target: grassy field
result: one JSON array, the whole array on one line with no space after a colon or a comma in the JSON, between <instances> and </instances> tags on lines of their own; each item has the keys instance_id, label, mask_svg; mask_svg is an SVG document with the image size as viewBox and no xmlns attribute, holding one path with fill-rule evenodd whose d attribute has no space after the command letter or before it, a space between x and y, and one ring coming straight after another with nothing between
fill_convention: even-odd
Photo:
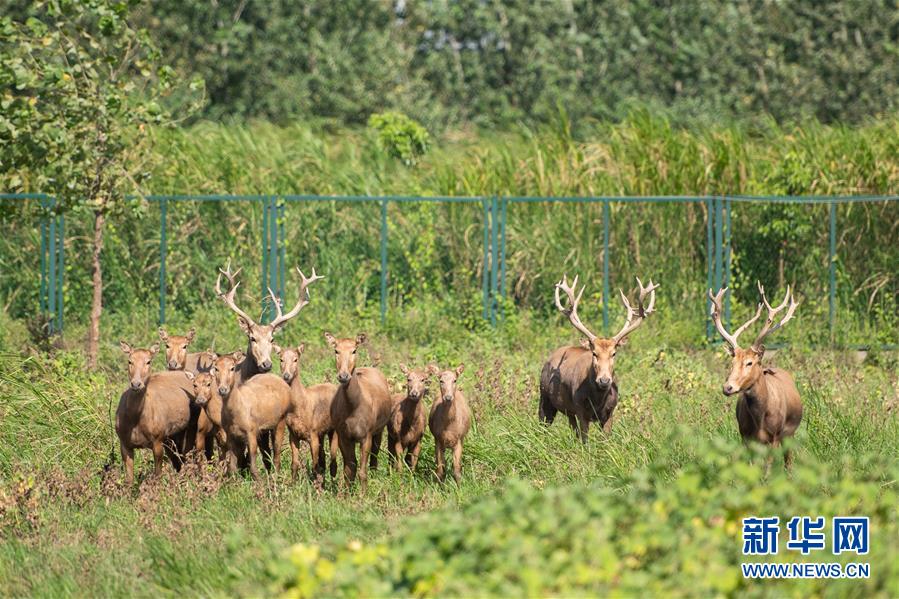
<instances>
[{"instance_id":1,"label":"grassy field","mask_svg":"<svg viewBox=\"0 0 899 599\"><path fill-rule=\"evenodd\" d=\"M101 372L86 374L81 353L64 347L49 355L28 350L23 324L4 319L0 344L0 595L260 595L290 588L295 595L372 593L377 594L579 594L612 590L629 595L644 584L661 592L770 595L808 592L813 587L752 584L738 578L736 566L700 568L672 564L667 571L641 559L654 555L650 532L634 527L625 505L657 515L660 499L647 500L646 489L707 489L697 496L682 496L680 509L710 509L718 530L720 560L737 563L740 549L739 517L764 508L787 517L802 509L845 510L873 517L872 560L879 569L866 586L823 587L822 594L890 595L897 593L895 571L897 515L895 455L899 455L897 355L872 353L859 363L853 354L786 349L769 360L795 373L806 411L795 440L796 466L792 479L775 468L768 483L761 483L763 461L741 448L733 414L734 400L719 394L729 360L720 349L693 350L665 344L651 322L635 334L615 365L622 395L610 438L593 429L590 444L580 446L562 418L546 431L536 421L538 370L551 349L577 338L561 321L520 312L498 331L466 332L431 311L411 309L382 328L362 316L302 316L288 327L282 345L307 341L302 373L306 384L334 379L332 357L320 333L329 322L356 322L332 332L345 335L365 329L372 341L361 362L380 365L395 384L400 381L398 363L468 365L461 381L476 418L466 446L462 485L436 483L432 439L427 435L417 473L396 474L381 466L371 477L366 495L330 484L319 493L307 481L291 484L287 468L257 484L242 478L225 478L216 467L197 463L178 476L167 469L161 480L150 479L146 452L138 458L139 486L122 488L119 459L104 472L114 442L109 416L123 387L125 362L112 343L105 343ZM559 555L546 556L546 579L522 577L513 565L540 555L545 542L518 543L510 530L547 535L545 527L582 504L603 500L594 534L624 526L636 534L618 556L599 546L581 547L583 567L596 561L621 567L604 582L576 576L563 587L549 566ZM372 570L372 565L396 563L387 548L412 552L433 568L452 568L453 562L430 557L440 541L422 541L430 529L449 535L487 515L503 522L476 530L445 550L453 554L478 538L492 560L504 561L488 547L521 550L527 559L508 554L511 565L468 583L402 571L392 587L381 583L400 570ZM244 343L232 319L221 315L198 323L198 347L237 348ZM107 325L114 335L143 346L152 342L152 314L137 313ZM504 498L532 506L521 513L491 508ZM328 562L318 554L337 556L341 547L370 548ZM738 507L724 510L710 497L739 497ZM710 559L688 534L681 543ZM679 576L700 578L688 587L678 588ZM651 553L632 544L645 538ZM336 587L342 573L350 586Z\"/></svg>"}]
</instances>

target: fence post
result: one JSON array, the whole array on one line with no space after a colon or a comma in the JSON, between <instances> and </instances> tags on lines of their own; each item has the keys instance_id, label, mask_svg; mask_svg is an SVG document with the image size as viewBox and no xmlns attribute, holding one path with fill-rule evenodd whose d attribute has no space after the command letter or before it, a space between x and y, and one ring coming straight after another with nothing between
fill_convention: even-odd
<instances>
[{"instance_id":1,"label":"fence post","mask_svg":"<svg viewBox=\"0 0 899 599\"><path fill-rule=\"evenodd\" d=\"M829 207L829 307L829 319L831 338L832 342L835 334L836 314L836 240L836 202L830 202Z\"/></svg>"},{"instance_id":2,"label":"fence post","mask_svg":"<svg viewBox=\"0 0 899 599\"><path fill-rule=\"evenodd\" d=\"M58 233L59 237L58 250L58 274L57 295L58 293L57 303L58 317L57 329L60 334L63 330L64 318L64 290L65 272L64 268L65 262L65 248L64 244L65 238L65 234L64 230L65 222L64 214L61 213L57 216L58 220Z\"/></svg>"},{"instance_id":3,"label":"fence post","mask_svg":"<svg viewBox=\"0 0 899 599\"><path fill-rule=\"evenodd\" d=\"M724 286L731 287L732 236L731 221L731 211L732 201L726 198L722 200L725 202L725 239L724 252L725 256L724 263ZM729 330L731 327L731 299L733 292L732 289L725 299L725 320Z\"/></svg>"},{"instance_id":4,"label":"fence post","mask_svg":"<svg viewBox=\"0 0 899 599\"><path fill-rule=\"evenodd\" d=\"M160 201L160 260L159 283L159 324L164 325L166 321L165 312L167 282L166 273L167 243L167 198L163 197Z\"/></svg>"},{"instance_id":5,"label":"fence post","mask_svg":"<svg viewBox=\"0 0 899 599\"><path fill-rule=\"evenodd\" d=\"M387 219L388 213L388 199L381 200L381 228L380 243L381 261L380 284L380 315L382 325L386 322L387 302L387 262L388 240L388 223Z\"/></svg>"},{"instance_id":6,"label":"fence post","mask_svg":"<svg viewBox=\"0 0 899 599\"><path fill-rule=\"evenodd\" d=\"M602 207L603 233L603 261L602 284L602 317L604 334L608 335L609 331L609 314L608 305L610 292L609 269L609 263L610 259L609 252L610 218L610 206L608 200L604 200Z\"/></svg>"},{"instance_id":7,"label":"fence post","mask_svg":"<svg viewBox=\"0 0 899 599\"><path fill-rule=\"evenodd\" d=\"M56 296L57 274L57 239L56 216L54 210L48 218L49 224L48 278L47 303L47 311L50 316L49 325L49 333L52 334L56 332ZM48 201L48 207L51 211L55 206L57 200L54 198Z\"/></svg>"},{"instance_id":8,"label":"fence post","mask_svg":"<svg viewBox=\"0 0 899 599\"><path fill-rule=\"evenodd\" d=\"M41 196L40 201L40 275L39 298L39 311L42 319L47 312L46 290L48 285L48 280L47 271L48 267L47 248L48 244L47 233L48 229L46 211L47 201L45 197Z\"/></svg>"},{"instance_id":9,"label":"fence post","mask_svg":"<svg viewBox=\"0 0 899 599\"><path fill-rule=\"evenodd\" d=\"M261 283L261 321L266 321L266 308L268 268L270 235L269 228L269 196L261 196L260 199L263 207L262 218L262 225L263 229L261 245L262 245L262 260Z\"/></svg>"},{"instance_id":10,"label":"fence post","mask_svg":"<svg viewBox=\"0 0 899 599\"><path fill-rule=\"evenodd\" d=\"M706 247L707 251L707 289L712 289L713 285L713 216L714 214L711 196L705 199L707 211L707 243ZM709 344L712 340L710 314L711 300L706 297L705 323L706 321L706 339Z\"/></svg>"},{"instance_id":11,"label":"fence post","mask_svg":"<svg viewBox=\"0 0 899 599\"><path fill-rule=\"evenodd\" d=\"M715 197L715 280L714 289L719 289L723 287L723 265L722 261L723 231L723 203L720 197Z\"/></svg>"},{"instance_id":12,"label":"fence post","mask_svg":"<svg viewBox=\"0 0 899 599\"><path fill-rule=\"evenodd\" d=\"M500 250L500 282L499 295L504 301L506 296L505 288L506 268L506 232L507 210L508 199L501 197L501 224L500 229L501 233ZM504 304L500 306L500 316L504 321Z\"/></svg>"},{"instance_id":13,"label":"fence post","mask_svg":"<svg viewBox=\"0 0 899 599\"><path fill-rule=\"evenodd\" d=\"M285 229L285 203L282 198L277 205L278 210L279 260L279 279L278 283L279 297L283 298L285 295L285 281L286 259L286 240L284 231Z\"/></svg>"},{"instance_id":14,"label":"fence post","mask_svg":"<svg viewBox=\"0 0 899 599\"><path fill-rule=\"evenodd\" d=\"M278 288L279 261L278 242L278 227L277 218L278 214L277 205L277 198L273 195L269 197L269 214L270 222L269 226L270 236L270 249L269 266L270 268L268 286L273 292L277 292ZM268 313L269 321L274 320L277 308L273 305L268 306ZM284 296L279 296L279 300Z\"/></svg>"},{"instance_id":15,"label":"fence post","mask_svg":"<svg viewBox=\"0 0 899 599\"><path fill-rule=\"evenodd\" d=\"M482 279L482 288L483 316L484 320L488 320L489 284L489 235L490 219L488 209L488 200L482 200L483 214L483 256Z\"/></svg>"},{"instance_id":16,"label":"fence post","mask_svg":"<svg viewBox=\"0 0 899 599\"><path fill-rule=\"evenodd\" d=\"M491 325L496 326L497 299L496 301L498 266L498 225L497 221L498 213L498 204L497 197L493 195L491 203L491 276L490 311Z\"/></svg>"}]
</instances>

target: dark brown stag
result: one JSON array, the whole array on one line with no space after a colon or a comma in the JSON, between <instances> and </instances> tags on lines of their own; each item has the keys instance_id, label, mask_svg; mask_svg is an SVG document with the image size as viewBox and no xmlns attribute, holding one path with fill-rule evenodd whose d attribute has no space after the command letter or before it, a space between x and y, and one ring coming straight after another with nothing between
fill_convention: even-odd
<instances>
[{"instance_id":1,"label":"dark brown stag","mask_svg":"<svg viewBox=\"0 0 899 599\"><path fill-rule=\"evenodd\" d=\"M555 285L555 302L558 309L567 316L574 328L586 337L586 342L581 346L565 346L554 351L543 367L540 382L539 419L546 424L551 424L559 411L566 415L572 428L586 444L590 422L598 421L607 435L611 432L613 412L618 402L619 393L613 374L614 361L618 348L625 344L629 334L639 327L648 315L654 311L655 291L660 285L650 282L646 288L638 278L639 292L636 310L632 307L623 291L619 290L627 315L625 324L617 334L609 339L599 338L582 323L576 311L585 287L575 296L578 280L577 276L570 287L565 278ZM559 293L561 289L567 295L569 304L567 308L562 305ZM648 295L648 305L643 306Z\"/></svg>"},{"instance_id":2,"label":"dark brown stag","mask_svg":"<svg viewBox=\"0 0 899 599\"><path fill-rule=\"evenodd\" d=\"M769 335L779 329L791 319L798 305L789 286L782 303L774 309L770 306L760 281L758 287L761 301L754 316L736 330L734 334L728 333L721 320L722 301L728 288L721 288L716 295L709 289L708 294L711 301L711 317L732 358L731 370L722 390L725 396L741 394L736 406L736 417L743 442L756 441L776 447L780 446L783 438L793 435L801 422L803 406L792 376L782 369L761 366L765 351L763 341ZM738 336L759 319L764 306L767 313L766 321L752 345L746 350L738 345ZM785 467L789 469L793 460L790 451L786 450L784 456ZM786 309L783 317L777 320L777 315Z\"/></svg>"}]
</instances>

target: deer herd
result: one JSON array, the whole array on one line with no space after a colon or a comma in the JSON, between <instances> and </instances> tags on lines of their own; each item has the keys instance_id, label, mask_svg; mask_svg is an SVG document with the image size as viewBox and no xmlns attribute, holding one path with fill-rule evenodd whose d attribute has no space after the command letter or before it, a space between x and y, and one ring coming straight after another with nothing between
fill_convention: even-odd
<instances>
[{"instance_id":1,"label":"deer herd","mask_svg":"<svg viewBox=\"0 0 899 599\"><path fill-rule=\"evenodd\" d=\"M165 348L165 371L154 372L151 365L161 346L135 348L123 341L119 345L128 358L129 385L120 399L115 422L127 485L132 483L134 449L151 449L154 457L154 475L159 475L167 458L177 471L188 453L195 450L213 460L216 448L229 473L248 470L254 479L259 479L259 457L268 471L278 468L285 432L288 439L292 477L296 479L302 466L301 445L309 446L310 474L318 488L323 484L326 465L333 480L337 475L337 455L339 450L346 482L351 484L358 478L363 491L367 485L369 467L375 470L386 431L387 451L395 468L416 470L426 426L434 437L437 480L445 481L447 449L452 451L453 478L460 483L464 441L473 420L467 401L457 383L465 366L442 370L433 364L417 369L398 364L406 380L405 391L392 394L387 378L378 368L357 365L358 349L368 341L365 334L342 339L325 332L324 339L334 352L337 382L305 386L299 368L306 345L281 348L274 340L275 335L309 303L309 287L322 278L313 271L309 278L297 267L300 283L297 303L285 315L279 298L268 289L276 314L270 324L259 324L236 304L240 268L233 272L229 264L218 273L214 292L234 314L247 339L246 350L226 353L188 351L196 331L177 336L158 329ZM586 444L591 422L597 422L608 435L619 394L613 371L617 351L655 310L657 284L643 285L639 278L635 306L619 291L627 315L623 328L611 338L600 338L583 324L577 310L585 288L564 278L555 285L555 305L584 338L580 345L561 347L552 352L542 369L539 384L539 421L548 426L561 411L577 436ZM723 391L726 396L741 394L736 405L737 424L744 442L755 441L777 447L797 430L802 417L802 404L791 374L779 369L762 366L764 339L791 319L798 305L789 287L782 304L772 309L759 283L760 301L755 315L730 335L722 322L722 301L728 289L708 290L712 320L733 360ZM768 316L754 342L746 349L739 347L737 337L760 318L764 308ZM439 391L426 416L425 399L430 379L436 379ZM272 373L273 356L279 357L281 376ZM784 455L785 466L790 469L791 457L788 449Z\"/></svg>"}]
</instances>

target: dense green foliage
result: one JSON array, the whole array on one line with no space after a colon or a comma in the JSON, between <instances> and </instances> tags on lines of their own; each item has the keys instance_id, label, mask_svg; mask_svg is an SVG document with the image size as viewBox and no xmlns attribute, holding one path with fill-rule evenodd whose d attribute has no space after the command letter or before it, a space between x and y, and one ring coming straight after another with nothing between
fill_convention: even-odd
<instances>
[{"instance_id":1,"label":"dense green foliage","mask_svg":"<svg viewBox=\"0 0 899 599\"><path fill-rule=\"evenodd\" d=\"M159 193L268 193L492 195L810 194L895 194L899 187L899 121L888 120L856 128L826 126L683 129L639 111L621 124L597 126L584 140L574 138L565 126L491 136L468 136L436 142L412 169L383 151L373 130L342 130L330 133L300 125L233 127L206 124L182 130L154 130L149 191ZM471 330L480 326L483 220L481 205L403 204L390 204L388 263L391 318L403 319L418 302L439 300L448 319ZM631 287L634 274L663 282L659 318L671 343L696 344L703 334L703 294L706 281L706 210L704 204L614 204L611 210L611 287ZM787 282L795 282L803 303L786 339L827 341L828 207L734 203L733 258L738 318L755 302L754 280L761 279L775 297ZM506 282L510 305L551 317L552 284L564 273L580 273L589 288L584 317L597 324L602 260L602 212L599 204L517 204L509 207ZM260 300L255 282L261 260L261 206L245 202L168 203L168 311L190 322L210 304L216 266L231 257L246 270L246 302ZM899 202L839 206L837 255L839 343L897 342L897 280ZM380 271L378 204L288 203L285 222L287 262L308 269L313 265L328 278L315 290L331 304L363 315L377 309ZM123 314L152 309L159 301L159 206L137 201L130 212L112 220L104 257L106 309ZM36 206L1 202L7 234L0 240L0 296L15 318L33 318L38 295ZM74 217L67 220L66 319L72 323L84 320L90 300L87 221ZM612 327L621 312L616 298L611 298Z\"/></svg>"},{"instance_id":2,"label":"dense green foliage","mask_svg":"<svg viewBox=\"0 0 899 599\"><path fill-rule=\"evenodd\" d=\"M142 20L179 74L202 76L209 88L208 117L259 117L284 123L303 116L361 124L373 113L397 108L433 126L461 122L501 125L521 120L548 122L564 108L578 124L582 118L621 118L634 102L668 110L674 117L710 121L771 115L780 120L812 116L824 121L861 121L873 115L887 115L899 108L899 11L894 0L802 2L711 0L683 3L643 1L603 2L592 0L438 0L430 2L297 0L255 1L155 0L144 5ZM14 14L27 12L20 2L5 0L0 5Z\"/></svg>"},{"instance_id":3,"label":"dense green foliage","mask_svg":"<svg viewBox=\"0 0 899 599\"><path fill-rule=\"evenodd\" d=\"M722 592L782 595L802 586L740 585L734 565L740 546L733 522L750 510L790 516L818 508L829 518L844 510L872 516L872 580L858 587L863 595L895 595L895 588L874 586L895 578L895 465L883 464L899 453L896 355L872 354L861 364L845 353L786 349L768 360L795 373L805 404L804 419L795 439L796 461L793 479L784 479L776 458L768 486L761 484L763 457L741 452L731 399L719 393L729 358L721 351L689 351L666 346L653 320L635 334L615 363L622 396L609 440L593 429L590 445L582 447L561 417L547 430L536 419L537 380L541 362L555 346L577 341L569 324L527 318L496 333L466 333L435 309L417 309L385 331L373 319L333 311L317 292L306 310L286 328L279 344L308 343L301 370L306 384L334 379L333 355L321 337L322 328L345 334L365 330L372 344L360 357L363 364L379 363L394 385L402 380L397 364L468 364L460 381L476 420L466 444L462 485L440 485L435 481L433 440L427 435L415 475L375 470L365 495L327 488L318 494L306 480L292 484L286 471L257 485L246 479L224 479L215 468L194 468L182 477L167 473L160 483L145 478L132 493L120 488L120 461L103 474L113 442L109 413L125 383L125 360L115 343L104 344L100 371L86 375L79 351L57 351L52 356L20 349L29 343L22 324L0 316L0 575L8 594L155 596L170 594L255 596L298 575L284 558L293 544L320 545L321 556L330 559L358 540L367 551L386 545L384 578L364 563L357 581L381 590L403 578L462 594L471 579L460 570L473 559L499 566L495 577L483 581L497 592L525 582L508 578L509 566L539 559L544 549L535 542L584 544L583 563L610 568L588 571L580 589L605 589L611 569L621 572L620 590L641 582L664 591L681 580L704 589L713 582L695 569L708 562ZM246 341L232 315L219 302L193 320L199 331L195 346L234 350ZM106 325L111 337L147 346L154 338L153 314L112 315ZM561 552L548 561L546 576L532 583L549 593L558 588L549 575L576 558ZM601 516L565 542L550 529L573 526L599 511ZM347 582L344 558L333 580L320 579L322 590L337 592ZM415 552L415 572L395 573L392 569L404 551ZM433 556L444 560L452 579L433 579ZM151 471L151 458L142 450L136 460L141 478ZM490 562L476 539L482 534L498 551ZM506 519L507 509L517 503L528 509ZM558 582L577 585L577 569ZM554 516L547 501L566 506ZM448 543L431 543L429 529ZM684 546L682 559L667 543ZM418 543L403 550L398 540ZM704 560L687 563L700 550ZM476 524L491 521L486 531Z\"/></svg>"}]
</instances>

